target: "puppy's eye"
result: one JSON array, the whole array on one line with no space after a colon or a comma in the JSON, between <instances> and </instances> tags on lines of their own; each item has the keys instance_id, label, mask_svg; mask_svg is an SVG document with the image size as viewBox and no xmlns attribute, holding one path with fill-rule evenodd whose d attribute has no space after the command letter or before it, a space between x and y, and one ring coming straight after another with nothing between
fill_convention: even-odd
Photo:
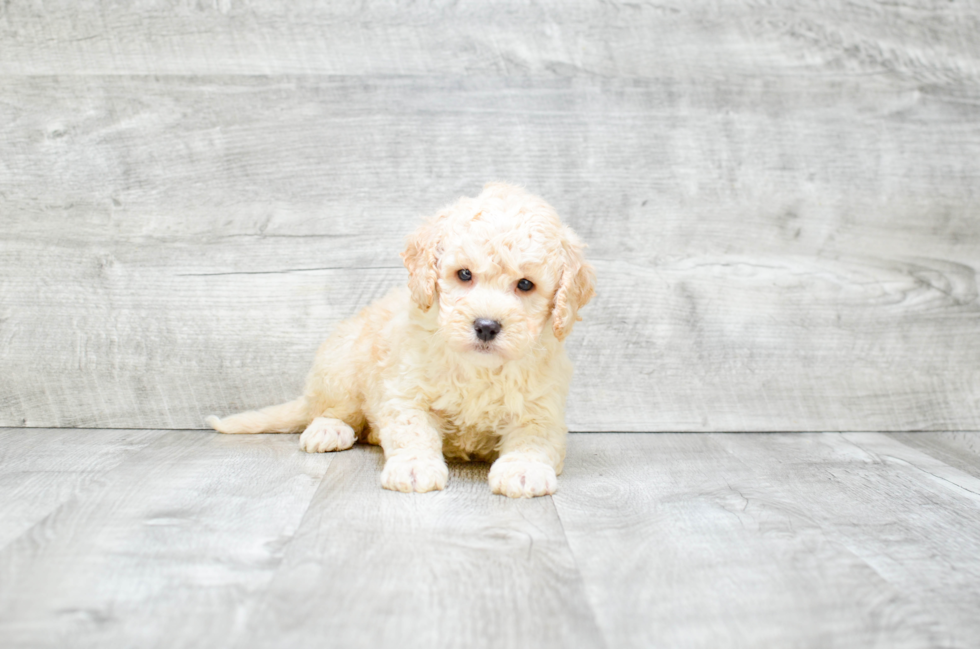
<instances>
[{"instance_id":1,"label":"puppy's eye","mask_svg":"<svg viewBox=\"0 0 980 649\"><path fill-rule=\"evenodd\" d=\"M525 292L532 290L534 286L533 282L525 278L518 281L517 286L518 289Z\"/></svg>"},{"instance_id":2,"label":"puppy's eye","mask_svg":"<svg viewBox=\"0 0 980 649\"><path fill-rule=\"evenodd\" d=\"M472 274L470 270L466 269L462 269L457 272L457 276L461 281L465 282L469 282L472 278Z\"/></svg>"}]
</instances>

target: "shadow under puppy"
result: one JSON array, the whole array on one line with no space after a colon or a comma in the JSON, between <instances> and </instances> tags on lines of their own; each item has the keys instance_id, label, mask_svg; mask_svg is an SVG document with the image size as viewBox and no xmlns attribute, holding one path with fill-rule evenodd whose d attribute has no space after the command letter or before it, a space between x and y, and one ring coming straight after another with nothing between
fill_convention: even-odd
<instances>
[{"instance_id":1,"label":"shadow under puppy","mask_svg":"<svg viewBox=\"0 0 980 649\"><path fill-rule=\"evenodd\" d=\"M489 482L493 492L516 498L554 494L565 456L567 430L563 411L573 368L561 344L578 318L577 311L594 296L594 268L582 258L583 244L546 202L514 186L492 182L475 198L462 198L430 219L408 238L402 257L410 275L407 288L396 289L340 326L319 348L303 396L291 402L224 418L208 417L208 424L222 433L302 432L299 446L309 453L350 449L357 439L382 446L386 460L381 477L382 487L410 493L444 489L449 474L445 458L490 460Z\"/></svg>"}]
</instances>

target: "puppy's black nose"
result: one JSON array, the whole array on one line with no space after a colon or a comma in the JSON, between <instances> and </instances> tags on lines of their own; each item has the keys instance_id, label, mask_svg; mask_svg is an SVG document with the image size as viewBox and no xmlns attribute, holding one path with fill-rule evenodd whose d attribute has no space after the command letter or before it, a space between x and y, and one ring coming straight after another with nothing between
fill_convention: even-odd
<instances>
[{"instance_id":1,"label":"puppy's black nose","mask_svg":"<svg viewBox=\"0 0 980 649\"><path fill-rule=\"evenodd\" d=\"M501 325L498 321L482 318L481 318L474 321L474 329L476 334L479 339L485 342L488 342L494 339L501 329Z\"/></svg>"}]
</instances>

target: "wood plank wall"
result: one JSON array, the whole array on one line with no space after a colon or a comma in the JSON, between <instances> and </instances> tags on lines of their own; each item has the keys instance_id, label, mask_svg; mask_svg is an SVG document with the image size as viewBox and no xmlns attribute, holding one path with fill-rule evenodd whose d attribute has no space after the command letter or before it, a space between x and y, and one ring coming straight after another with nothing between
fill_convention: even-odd
<instances>
[{"instance_id":1,"label":"wood plank wall","mask_svg":"<svg viewBox=\"0 0 980 649\"><path fill-rule=\"evenodd\" d=\"M0 426L199 428L205 416L287 400L299 391L315 348L332 326L405 278L396 253L418 218L495 179L520 183L549 200L592 246L600 293L567 345L578 366L568 412L573 431L980 429L980 318L976 276L980 251L980 6L971 2L671 1L656 4L571 1L468 3L253 1L14 2L0 4Z\"/></svg>"}]
</instances>

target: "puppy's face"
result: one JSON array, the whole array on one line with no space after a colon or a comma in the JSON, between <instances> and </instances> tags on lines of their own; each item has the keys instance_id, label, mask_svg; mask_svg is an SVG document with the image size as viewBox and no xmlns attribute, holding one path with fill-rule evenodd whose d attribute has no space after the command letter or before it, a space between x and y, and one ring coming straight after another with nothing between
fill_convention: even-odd
<instances>
[{"instance_id":1,"label":"puppy's face","mask_svg":"<svg viewBox=\"0 0 980 649\"><path fill-rule=\"evenodd\" d=\"M502 232L498 224L489 219L476 218L461 232L450 237L438 265L437 285L439 305L438 320L441 333L454 351L471 354L473 362L483 365L496 365L525 355L548 324L560 271L555 262L549 259L547 241L539 241L524 227Z\"/></svg>"},{"instance_id":2,"label":"puppy's face","mask_svg":"<svg viewBox=\"0 0 980 649\"><path fill-rule=\"evenodd\" d=\"M553 209L541 200L511 186L494 184L474 199L463 199L437 215L410 237L404 256L414 300L425 311L436 303L439 332L451 349L475 364L494 367L526 355L546 332L552 332L560 341L568 334L579 310L593 295L594 269L581 258L582 245L572 231L561 224Z\"/></svg>"}]
</instances>

